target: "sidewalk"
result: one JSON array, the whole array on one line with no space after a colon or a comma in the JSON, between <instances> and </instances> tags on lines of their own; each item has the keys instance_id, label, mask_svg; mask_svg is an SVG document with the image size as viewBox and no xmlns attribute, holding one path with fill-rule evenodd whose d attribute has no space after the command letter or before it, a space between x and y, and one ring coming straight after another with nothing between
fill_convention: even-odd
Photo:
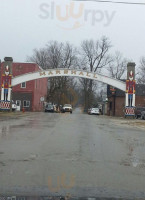
<instances>
[{"instance_id":1,"label":"sidewalk","mask_svg":"<svg viewBox=\"0 0 145 200\"><path fill-rule=\"evenodd\" d=\"M26 113L20 112L0 112L0 121L3 121L9 119L16 119L20 117L26 116L29 112L24 112Z\"/></svg>"},{"instance_id":2,"label":"sidewalk","mask_svg":"<svg viewBox=\"0 0 145 200\"><path fill-rule=\"evenodd\" d=\"M120 117L106 116L104 117L107 117L112 120L113 120L114 123L119 125L128 126L135 127L136 128L140 128L145 130L145 120L137 119L133 119Z\"/></svg>"}]
</instances>

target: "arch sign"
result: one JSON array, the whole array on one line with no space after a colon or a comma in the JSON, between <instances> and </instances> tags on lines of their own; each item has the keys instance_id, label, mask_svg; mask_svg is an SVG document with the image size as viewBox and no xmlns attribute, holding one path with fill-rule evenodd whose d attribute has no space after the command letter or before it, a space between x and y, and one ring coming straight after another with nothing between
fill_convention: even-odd
<instances>
[{"instance_id":1,"label":"arch sign","mask_svg":"<svg viewBox=\"0 0 145 200\"><path fill-rule=\"evenodd\" d=\"M25 74L24 74L20 76L14 77L12 80L12 86L18 85L19 84L23 82L29 81L42 78L58 77L67 76L75 77L84 78L90 79L98 81L105 83L109 85L111 85L121 90L125 91L126 89L125 83L116 79L111 78L97 73L90 72L78 70L64 69L51 69L43 71L42 71Z\"/></svg>"},{"instance_id":2,"label":"arch sign","mask_svg":"<svg viewBox=\"0 0 145 200\"><path fill-rule=\"evenodd\" d=\"M14 77L12 77L12 65L13 59L11 58L5 58L4 69L4 70L1 76L2 83L1 84L1 94L0 109L10 109L11 93L12 87L17 85L23 82L25 82L42 78L58 77L67 76L83 78L95 80L112 86L126 92L125 109L126 109L125 114L126 115L134 115L135 101L135 64L133 63L128 63L127 69L127 79L126 83L122 81L97 73L93 72L84 71L76 69L59 69L52 69L39 71L31 73L29 73Z\"/></svg>"}]
</instances>

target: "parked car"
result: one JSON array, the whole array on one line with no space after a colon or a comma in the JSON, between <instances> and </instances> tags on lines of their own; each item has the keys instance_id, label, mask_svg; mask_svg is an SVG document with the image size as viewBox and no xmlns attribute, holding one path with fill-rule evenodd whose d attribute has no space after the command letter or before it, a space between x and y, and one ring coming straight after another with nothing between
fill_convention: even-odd
<instances>
[{"instance_id":1,"label":"parked car","mask_svg":"<svg viewBox=\"0 0 145 200\"><path fill-rule=\"evenodd\" d=\"M88 109L88 114L90 114L91 110L91 108Z\"/></svg>"},{"instance_id":2,"label":"parked car","mask_svg":"<svg viewBox=\"0 0 145 200\"><path fill-rule=\"evenodd\" d=\"M141 117L141 112L144 111L145 111L145 107L136 107L135 112L135 118L137 119Z\"/></svg>"},{"instance_id":3,"label":"parked car","mask_svg":"<svg viewBox=\"0 0 145 200\"><path fill-rule=\"evenodd\" d=\"M54 106L53 104L54 112L57 112L57 105L54 104Z\"/></svg>"},{"instance_id":4,"label":"parked car","mask_svg":"<svg viewBox=\"0 0 145 200\"><path fill-rule=\"evenodd\" d=\"M100 114L99 108L91 108L89 112L89 114L93 114L98 115Z\"/></svg>"},{"instance_id":5,"label":"parked car","mask_svg":"<svg viewBox=\"0 0 145 200\"><path fill-rule=\"evenodd\" d=\"M63 112L63 106L61 105L59 106L60 112Z\"/></svg>"},{"instance_id":6,"label":"parked car","mask_svg":"<svg viewBox=\"0 0 145 200\"><path fill-rule=\"evenodd\" d=\"M141 114L141 119L144 119L145 121L145 111L142 111Z\"/></svg>"},{"instance_id":7,"label":"parked car","mask_svg":"<svg viewBox=\"0 0 145 200\"><path fill-rule=\"evenodd\" d=\"M54 110L54 106L51 104L47 104L45 108L45 112L52 112L53 114Z\"/></svg>"},{"instance_id":8,"label":"parked car","mask_svg":"<svg viewBox=\"0 0 145 200\"><path fill-rule=\"evenodd\" d=\"M63 113L68 112L70 112L72 115L72 106L69 104L65 104L62 109L62 111Z\"/></svg>"}]
</instances>

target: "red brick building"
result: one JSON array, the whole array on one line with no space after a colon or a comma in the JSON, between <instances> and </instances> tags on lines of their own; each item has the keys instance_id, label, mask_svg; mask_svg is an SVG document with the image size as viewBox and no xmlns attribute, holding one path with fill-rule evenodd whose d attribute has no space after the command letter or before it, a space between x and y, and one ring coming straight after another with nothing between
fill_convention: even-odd
<instances>
[{"instance_id":1,"label":"red brick building","mask_svg":"<svg viewBox=\"0 0 145 200\"><path fill-rule=\"evenodd\" d=\"M112 93L110 89L110 87L108 84L107 91L108 102L107 107L107 115L111 116L115 115L116 116L123 117L124 115L125 99L125 92L122 91L116 88L116 91L114 95L112 95ZM141 84L136 84L136 107L145 107L145 85Z\"/></svg>"},{"instance_id":2,"label":"red brick building","mask_svg":"<svg viewBox=\"0 0 145 200\"><path fill-rule=\"evenodd\" d=\"M39 79L26 82L23 83L13 87L12 90L12 99L20 108L21 111L23 107L27 111L39 111L43 110L43 102L41 102L41 97L44 97L46 100L47 93L47 89L48 79L46 78L42 78L44 79ZM12 66L12 69L13 77L18 76L23 74L38 71L42 69L36 64L34 63L16 63L14 62ZM3 73L3 63L1 63L0 66L0 73ZM1 80L0 82L0 89L1 87Z\"/></svg>"}]
</instances>

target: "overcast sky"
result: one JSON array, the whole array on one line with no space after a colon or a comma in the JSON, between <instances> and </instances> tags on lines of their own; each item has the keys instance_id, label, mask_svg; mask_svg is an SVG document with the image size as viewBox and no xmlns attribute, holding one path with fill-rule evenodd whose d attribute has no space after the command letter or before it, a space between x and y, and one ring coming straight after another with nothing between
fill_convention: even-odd
<instances>
[{"instance_id":1,"label":"overcast sky","mask_svg":"<svg viewBox=\"0 0 145 200\"><path fill-rule=\"evenodd\" d=\"M104 35L108 37L113 45L112 52L117 50L123 53L124 57L131 59L138 64L141 56L145 56L145 6L137 5L126 5L106 3L86 2L75 2L67 0L57 0L53 1L45 0L1 0L0 3L0 58L2 61L5 56L10 56L14 58L14 61L22 62L26 60L26 56L32 55L33 49L44 47L49 40L68 41L78 46L83 39L99 39ZM130 2L135 2L135 0L127 0ZM68 13L65 11L68 7ZM143 0L139 2L145 2Z\"/></svg>"}]
</instances>

